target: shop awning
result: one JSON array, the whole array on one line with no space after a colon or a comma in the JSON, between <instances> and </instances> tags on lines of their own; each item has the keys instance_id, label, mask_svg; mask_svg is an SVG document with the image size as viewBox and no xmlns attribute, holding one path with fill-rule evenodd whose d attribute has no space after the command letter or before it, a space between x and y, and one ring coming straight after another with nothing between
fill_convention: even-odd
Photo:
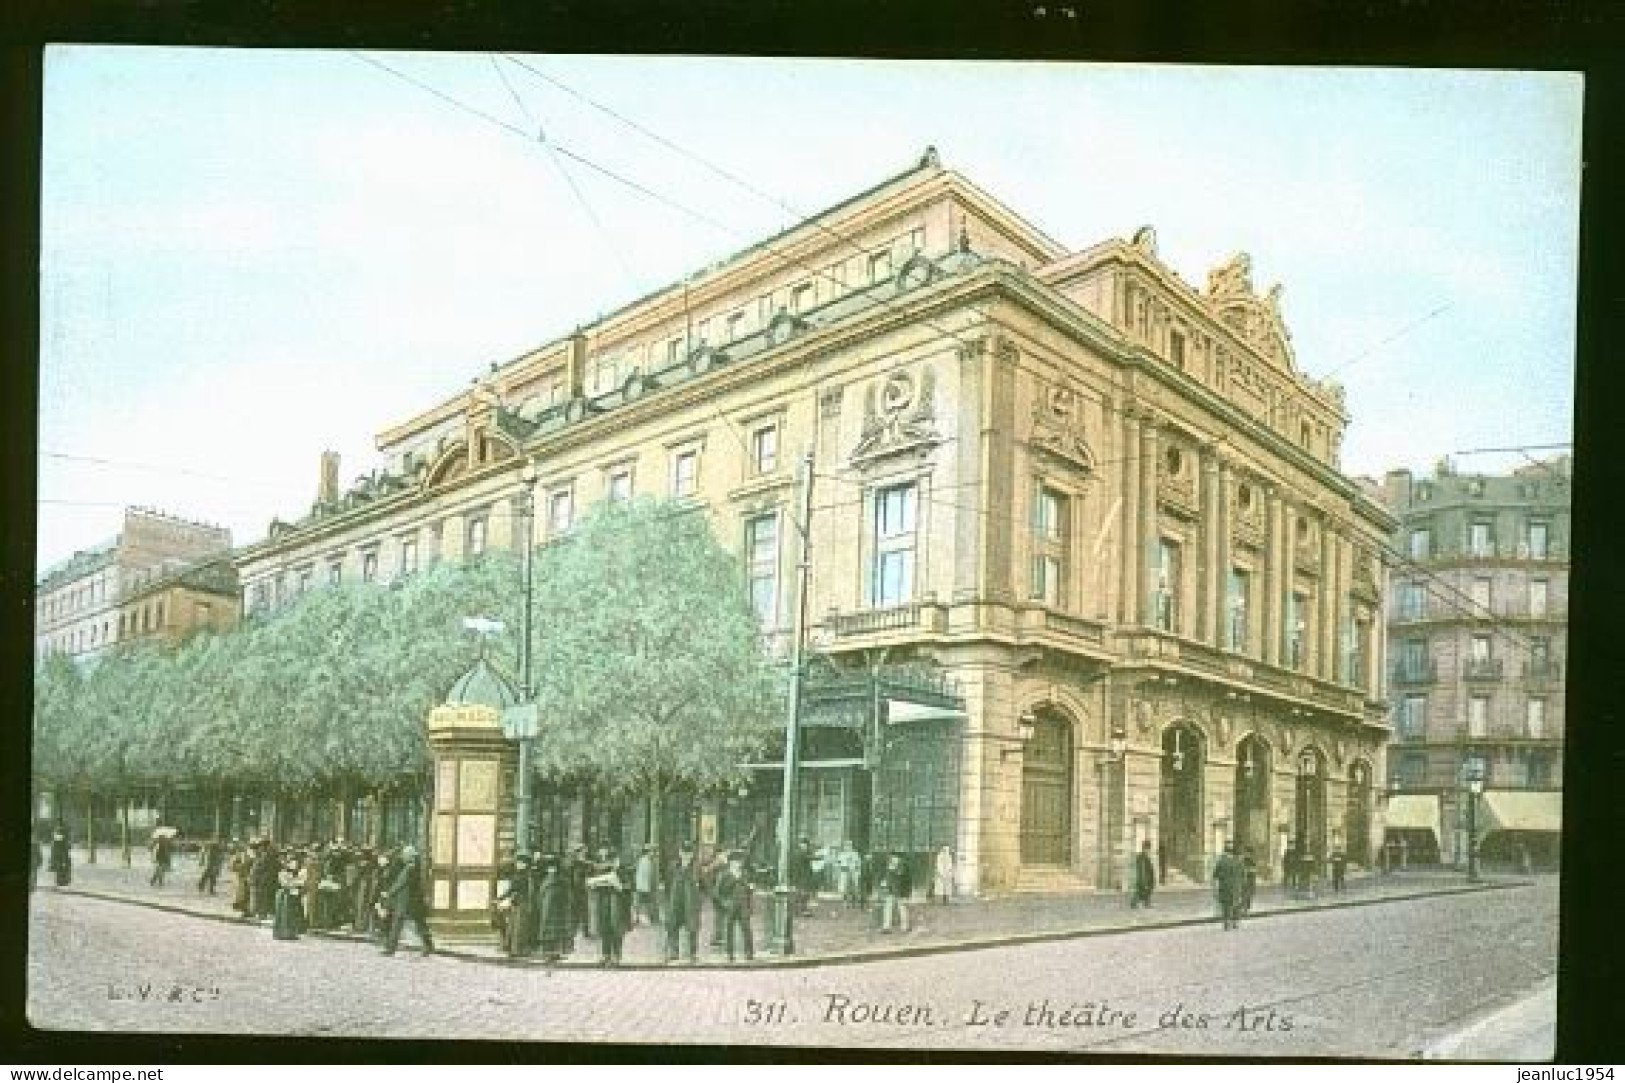
<instances>
[{"instance_id":1,"label":"shop awning","mask_svg":"<svg viewBox=\"0 0 1625 1083\"><path fill-rule=\"evenodd\" d=\"M1441 833L1440 801L1436 795L1414 795L1395 795L1389 800L1386 815L1386 827L1391 830L1424 830L1432 832L1437 838Z\"/></svg>"},{"instance_id":2,"label":"shop awning","mask_svg":"<svg viewBox=\"0 0 1625 1083\"><path fill-rule=\"evenodd\" d=\"M1546 791L1493 791L1482 794L1482 809L1486 822L1484 832L1498 831L1561 832L1561 793Z\"/></svg>"}]
</instances>

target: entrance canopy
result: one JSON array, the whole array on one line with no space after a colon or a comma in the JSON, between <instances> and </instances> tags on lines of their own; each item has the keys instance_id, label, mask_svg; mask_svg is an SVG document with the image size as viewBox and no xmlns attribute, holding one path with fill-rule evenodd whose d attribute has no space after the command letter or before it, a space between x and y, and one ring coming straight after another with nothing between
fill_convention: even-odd
<instances>
[{"instance_id":1,"label":"entrance canopy","mask_svg":"<svg viewBox=\"0 0 1625 1083\"><path fill-rule=\"evenodd\" d=\"M1484 832L1503 831L1561 832L1561 793L1545 791L1498 791L1483 793L1482 800L1487 822Z\"/></svg>"},{"instance_id":2,"label":"entrance canopy","mask_svg":"<svg viewBox=\"0 0 1625 1083\"><path fill-rule=\"evenodd\" d=\"M1440 802L1436 795L1395 795L1387 804L1386 825L1389 830L1421 830L1431 832L1437 837L1441 832Z\"/></svg>"}]
</instances>

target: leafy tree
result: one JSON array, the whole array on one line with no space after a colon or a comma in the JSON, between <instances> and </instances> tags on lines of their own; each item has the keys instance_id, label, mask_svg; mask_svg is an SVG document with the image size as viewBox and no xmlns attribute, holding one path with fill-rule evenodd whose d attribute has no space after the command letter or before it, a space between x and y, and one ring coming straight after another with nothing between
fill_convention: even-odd
<instances>
[{"instance_id":1,"label":"leafy tree","mask_svg":"<svg viewBox=\"0 0 1625 1083\"><path fill-rule=\"evenodd\" d=\"M540 767L559 774L590 774L604 789L648 796L657 826L664 797L678 787L704 789L737 781L740 764L757 757L779 725L783 701L778 675L760 648L760 629L747 595L739 560L717 541L702 513L664 500L599 504L566 540L543 549L536 578L537 638L534 673L541 728L537 743Z\"/></svg>"}]
</instances>

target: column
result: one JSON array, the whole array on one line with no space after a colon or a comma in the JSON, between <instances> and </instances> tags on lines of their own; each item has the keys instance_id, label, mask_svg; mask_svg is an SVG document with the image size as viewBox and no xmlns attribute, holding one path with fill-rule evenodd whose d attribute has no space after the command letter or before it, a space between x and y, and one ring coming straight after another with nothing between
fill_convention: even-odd
<instances>
[{"instance_id":1,"label":"column","mask_svg":"<svg viewBox=\"0 0 1625 1083\"><path fill-rule=\"evenodd\" d=\"M1139 535L1139 506L1140 494L1138 462L1139 441L1139 422L1133 407L1126 407L1122 413L1120 461L1122 500L1122 529L1120 533L1120 611L1122 624L1133 625L1140 622L1142 602L1136 586L1140 580L1139 563L1143 542Z\"/></svg>"},{"instance_id":2,"label":"column","mask_svg":"<svg viewBox=\"0 0 1625 1083\"><path fill-rule=\"evenodd\" d=\"M1231 470L1227 460L1216 454L1217 462L1214 532L1214 555L1216 589L1213 595L1214 644L1221 647L1225 644L1229 625L1229 604L1228 593L1230 566L1230 516ZM1245 650L1245 644L1239 644L1237 650Z\"/></svg>"},{"instance_id":3,"label":"column","mask_svg":"<svg viewBox=\"0 0 1625 1083\"><path fill-rule=\"evenodd\" d=\"M1282 623L1284 614L1283 565L1287 550L1283 542L1283 508L1281 496L1275 486L1269 486L1266 529L1264 604L1262 608L1263 659L1267 664L1280 665L1283 634Z\"/></svg>"},{"instance_id":4,"label":"column","mask_svg":"<svg viewBox=\"0 0 1625 1083\"><path fill-rule=\"evenodd\" d=\"M1389 642L1387 631L1387 608L1390 598L1389 568L1387 560L1383 559L1379 548L1375 563L1374 576L1378 600L1377 604L1372 607L1371 648L1367 653L1366 665L1367 669L1366 698L1375 701L1384 700L1387 695L1385 676L1388 671L1387 657ZM1386 786L1387 776L1382 781Z\"/></svg>"},{"instance_id":5,"label":"column","mask_svg":"<svg viewBox=\"0 0 1625 1083\"><path fill-rule=\"evenodd\" d=\"M1158 458L1160 441L1154 416L1147 414L1141 424L1140 479L1139 568L1135 588L1144 623L1149 623L1154 617L1151 602L1153 583L1153 567L1152 558L1158 538ZM1179 602L1176 597L1175 610L1177 615Z\"/></svg>"},{"instance_id":6,"label":"column","mask_svg":"<svg viewBox=\"0 0 1625 1083\"><path fill-rule=\"evenodd\" d=\"M1216 448L1209 445L1202 454L1200 493L1204 572L1198 580L1194 635L1200 641L1218 646L1221 638L1222 621L1214 619L1218 610L1214 600L1222 595L1224 582L1219 564L1219 536L1224 531L1219 502L1219 467Z\"/></svg>"}]
</instances>

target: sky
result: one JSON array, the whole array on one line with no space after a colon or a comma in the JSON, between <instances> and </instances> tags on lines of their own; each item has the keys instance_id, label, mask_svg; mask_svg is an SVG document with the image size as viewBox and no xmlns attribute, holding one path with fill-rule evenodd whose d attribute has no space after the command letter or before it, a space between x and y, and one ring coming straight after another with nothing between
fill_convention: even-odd
<instances>
[{"instance_id":1,"label":"sky","mask_svg":"<svg viewBox=\"0 0 1625 1083\"><path fill-rule=\"evenodd\" d=\"M1504 470L1525 460L1476 450L1571 440L1582 89L1578 74L1479 71L1185 67L993 62L812 61L66 46L46 54L43 156L38 560L41 568L116 535L123 506L146 506L230 527L237 545L262 539L271 517L299 518L314 499L322 450L341 453L341 484L376 467L375 434L465 388L474 376L903 170L934 145L944 161L1072 250L1155 225L1161 258L1193 285L1233 252L1248 251L1259 291L1277 282L1300 369L1344 383L1350 416L1342 466L1353 475L1428 468L1448 454L1462 470Z\"/></svg>"}]
</instances>

